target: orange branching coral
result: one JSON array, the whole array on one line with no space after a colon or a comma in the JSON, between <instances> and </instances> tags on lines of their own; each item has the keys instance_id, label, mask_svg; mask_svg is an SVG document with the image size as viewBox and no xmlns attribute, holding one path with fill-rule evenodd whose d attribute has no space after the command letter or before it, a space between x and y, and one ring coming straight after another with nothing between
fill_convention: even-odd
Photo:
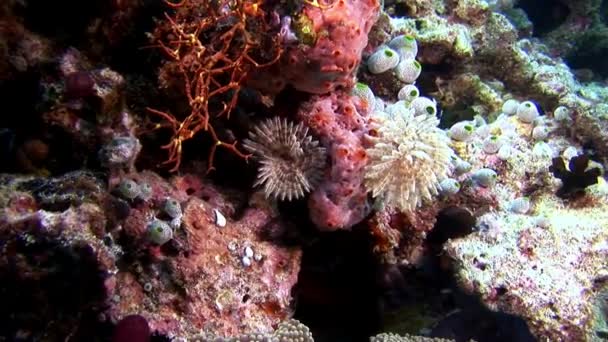
<instances>
[{"instance_id":1,"label":"orange branching coral","mask_svg":"<svg viewBox=\"0 0 608 342\"><path fill-rule=\"evenodd\" d=\"M169 151L169 159L164 163L173 164L172 171L177 171L181 161L182 143L201 131L209 132L215 142L209 154L208 170L212 170L215 152L218 147L227 148L237 155L246 159L250 156L241 152L236 148L236 141L228 142L221 141L211 124L211 119L221 117L228 118L237 103L239 91L252 70L268 66L279 60L282 51L276 30L271 28L269 11L263 0L182 0L177 3L166 1L173 11L172 15L166 14L153 33L155 43L170 59L161 69L161 82L167 84L178 80L183 86L183 92L188 102L190 112L184 117L177 117L169 113L153 109L148 110L166 120L174 132L171 142L163 147Z\"/></svg>"}]
</instances>

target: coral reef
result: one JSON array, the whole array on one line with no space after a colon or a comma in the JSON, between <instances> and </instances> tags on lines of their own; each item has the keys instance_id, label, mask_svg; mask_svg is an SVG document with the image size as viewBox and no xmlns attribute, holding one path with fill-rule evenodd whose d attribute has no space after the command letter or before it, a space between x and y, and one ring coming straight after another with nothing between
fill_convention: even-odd
<instances>
[{"instance_id":1,"label":"coral reef","mask_svg":"<svg viewBox=\"0 0 608 342\"><path fill-rule=\"evenodd\" d=\"M340 92L334 92L329 95L321 96L314 96L309 102L302 104L297 117L308 126L313 134L319 137L321 143L327 150L330 160L329 168L318 187L312 193L309 200L310 217L319 228L330 230L349 228L363 220L370 210L367 198L367 190L363 184L363 170L368 160L367 154L364 147L364 136L367 132L367 114L369 110L366 103L359 98Z\"/></svg>"},{"instance_id":2,"label":"coral reef","mask_svg":"<svg viewBox=\"0 0 608 342\"><path fill-rule=\"evenodd\" d=\"M2 333L9 337L18 334L55 339L52 334L79 334L77 321L82 314L94 315L96 324L136 314L146 318L152 332L169 336L194 336L204 327L206 331L224 336L247 332L264 332L290 315L290 290L297 278L300 254L297 248L282 248L261 240L259 231L272 221L275 214L264 209L247 208L239 220L233 220L234 204L223 199L214 188L207 185L197 190L205 193L206 201L191 197L185 192L190 189L172 185L150 172L128 175L139 184L148 183L154 192L146 202L136 199L128 201L112 196L98 179L85 173L76 173L56 179L4 177L2 181L2 220L0 225L4 243L13 252L2 255L3 280L13 289L2 294L6 312L21 313L5 323ZM163 203L168 195L184 203L183 215L179 217L181 224L166 229L174 230L171 237L162 241L148 242L146 227L156 217L162 218ZM45 298L61 298L63 290L80 294L69 301L44 305ZM50 326L42 322L35 326L28 326L28 314L49 317ZM216 218L220 211L229 217L222 227ZM39 294L25 305L22 299L32 293ZM47 259L49 264L42 269L35 259ZM62 312L62 320L51 319L56 312ZM21 274L18 282L9 279L16 274Z\"/></svg>"},{"instance_id":3,"label":"coral reef","mask_svg":"<svg viewBox=\"0 0 608 342\"><path fill-rule=\"evenodd\" d=\"M481 224L488 227L461 240L451 242L446 245L446 252L456 260L457 275L465 288L480 295L489 307L519 314L527 320L530 328L537 337L552 340L593 340L596 331L591 327L597 286L604 281L606 272L605 263L606 254L605 203L605 194L594 200L599 204L594 207L564 207L557 201L548 197L538 198L533 215L517 214L506 212L486 214L480 218Z\"/></svg>"},{"instance_id":4,"label":"coral reef","mask_svg":"<svg viewBox=\"0 0 608 342\"><path fill-rule=\"evenodd\" d=\"M608 337L606 243L607 239L608 95L606 1L496 0L223 0L51 2L8 0L0 4L0 86L4 115L0 116L0 311L0 340L181 341L358 341L594 341Z\"/></svg>"},{"instance_id":5,"label":"coral reef","mask_svg":"<svg viewBox=\"0 0 608 342\"><path fill-rule=\"evenodd\" d=\"M278 65L256 77L268 85L261 87L267 91L275 93L281 90L285 85L290 85L299 90L315 94L322 94L331 92L341 88L351 88L355 83L355 77L361 58L361 54L368 41L368 34L376 20L380 9L380 0L337 0L327 5L313 5L317 2L302 1L305 5L299 9L281 18L284 23L281 34L287 42L283 56Z\"/></svg>"}]
</instances>

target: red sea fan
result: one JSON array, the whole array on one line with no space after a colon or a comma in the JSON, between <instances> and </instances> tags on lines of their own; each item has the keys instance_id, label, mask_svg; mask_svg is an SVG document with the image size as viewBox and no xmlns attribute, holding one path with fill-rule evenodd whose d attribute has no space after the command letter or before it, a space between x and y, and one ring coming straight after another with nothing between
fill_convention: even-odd
<instances>
[{"instance_id":1,"label":"red sea fan","mask_svg":"<svg viewBox=\"0 0 608 342\"><path fill-rule=\"evenodd\" d=\"M319 183L326 164L326 149L319 146L319 142L308 135L308 129L301 123L296 125L284 119L275 117L266 120L255 127L250 133L249 139L244 140L244 148L253 153L259 163L258 175L255 185L261 185L267 197L272 197L279 200L289 200L300 198L310 191Z\"/></svg>"}]
</instances>

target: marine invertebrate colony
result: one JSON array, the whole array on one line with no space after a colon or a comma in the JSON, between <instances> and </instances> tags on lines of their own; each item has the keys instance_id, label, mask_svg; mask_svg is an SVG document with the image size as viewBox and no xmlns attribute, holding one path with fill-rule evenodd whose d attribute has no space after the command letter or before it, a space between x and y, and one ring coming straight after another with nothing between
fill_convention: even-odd
<instances>
[{"instance_id":1,"label":"marine invertebrate colony","mask_svg":"<svg viewBox=\"0 0 608 342\"><path fill-rule=\"evenodd\" d=\"M451 170L451 159L454 153L449 146L449 139L445 133L437 127L438 119L433 115L421 115L415 116L412 110L408 110L390 120L381 122L378 132L378 136L372 138L373 146L367 150L370 161L365 176L366 185L374 197L381 199L386 206L393 207L405 212L413 211L424 202L430 200L438 194L440 181L448 176Z\"/></svg>"},{"instance_id":2,"label":"marine invertebrate colony","mask_svg":"<svg viewBox=\"0 0 608 342\"><path fill-rule=\"evenodd\" d=\"M283 200L290 200L302 197L319 183L326 160L325 148L320 146L318 142L308 135L308 129L301 123L296 125L284 119L273 117L256 126L250 134L250 139L244 140L244 147L256 156L260 164L258 177L255 185L263 185L265 196Z\"/></svg>"},{"instance_id":3,"label":"marine invertebrate colony","mask_svg":"<svg viewBox=\"0 0 608 342\"><path fill-rule=\"evenodd\" d=\"M279 59L282 51L277 30L272 31L268 12L258 1L246 0L227 1L185 0L175 4L169 4L175 11L174 17L166 15L153 34L155 44L168 56L169 60L161 70L160 81L166 87L173 87L176 82L183 93L190 108L190 113L181 119L167 113L152 109L149 110L165 119L174 134L170 143L163 147L169 150L168 164L173 164L172 171L177 171L181 161L182 142L191 138L200 131L208 131L215 142L210 152L208 169L212 169L214 154L217 147L224 147L244 158L248 158L235 147L236 143L229 143L221 141L210 122L213 117L228 117L237 103L239 92L252 70L273 64Z\"/></svg>"}]
</instances>

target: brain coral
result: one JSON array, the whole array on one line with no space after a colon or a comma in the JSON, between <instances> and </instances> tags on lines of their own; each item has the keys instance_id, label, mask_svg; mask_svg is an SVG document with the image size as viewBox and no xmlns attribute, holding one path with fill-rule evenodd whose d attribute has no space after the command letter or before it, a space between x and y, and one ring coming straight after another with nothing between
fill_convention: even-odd
<instances>
[{"instance_id":1,"label":"brain coral","mask_svg":"<svg viewBox=\"0 0 608 342\"><path fill-rule=\"evenodd\" d=\"M425 201L431 200L433 196L437 195L440 181L448 176L450 172L450 161L454 153L449 146L449 139L445 133L437 127L439 120L433 115L414 115L413 110L409 109L389 120L381 120L377 136L371 137L372 147L367 150L369 161L365 174L365 184L375 197L383 201L386 206L394 207L404 212L413 211Z\"/></svg>"}]
</instances>

